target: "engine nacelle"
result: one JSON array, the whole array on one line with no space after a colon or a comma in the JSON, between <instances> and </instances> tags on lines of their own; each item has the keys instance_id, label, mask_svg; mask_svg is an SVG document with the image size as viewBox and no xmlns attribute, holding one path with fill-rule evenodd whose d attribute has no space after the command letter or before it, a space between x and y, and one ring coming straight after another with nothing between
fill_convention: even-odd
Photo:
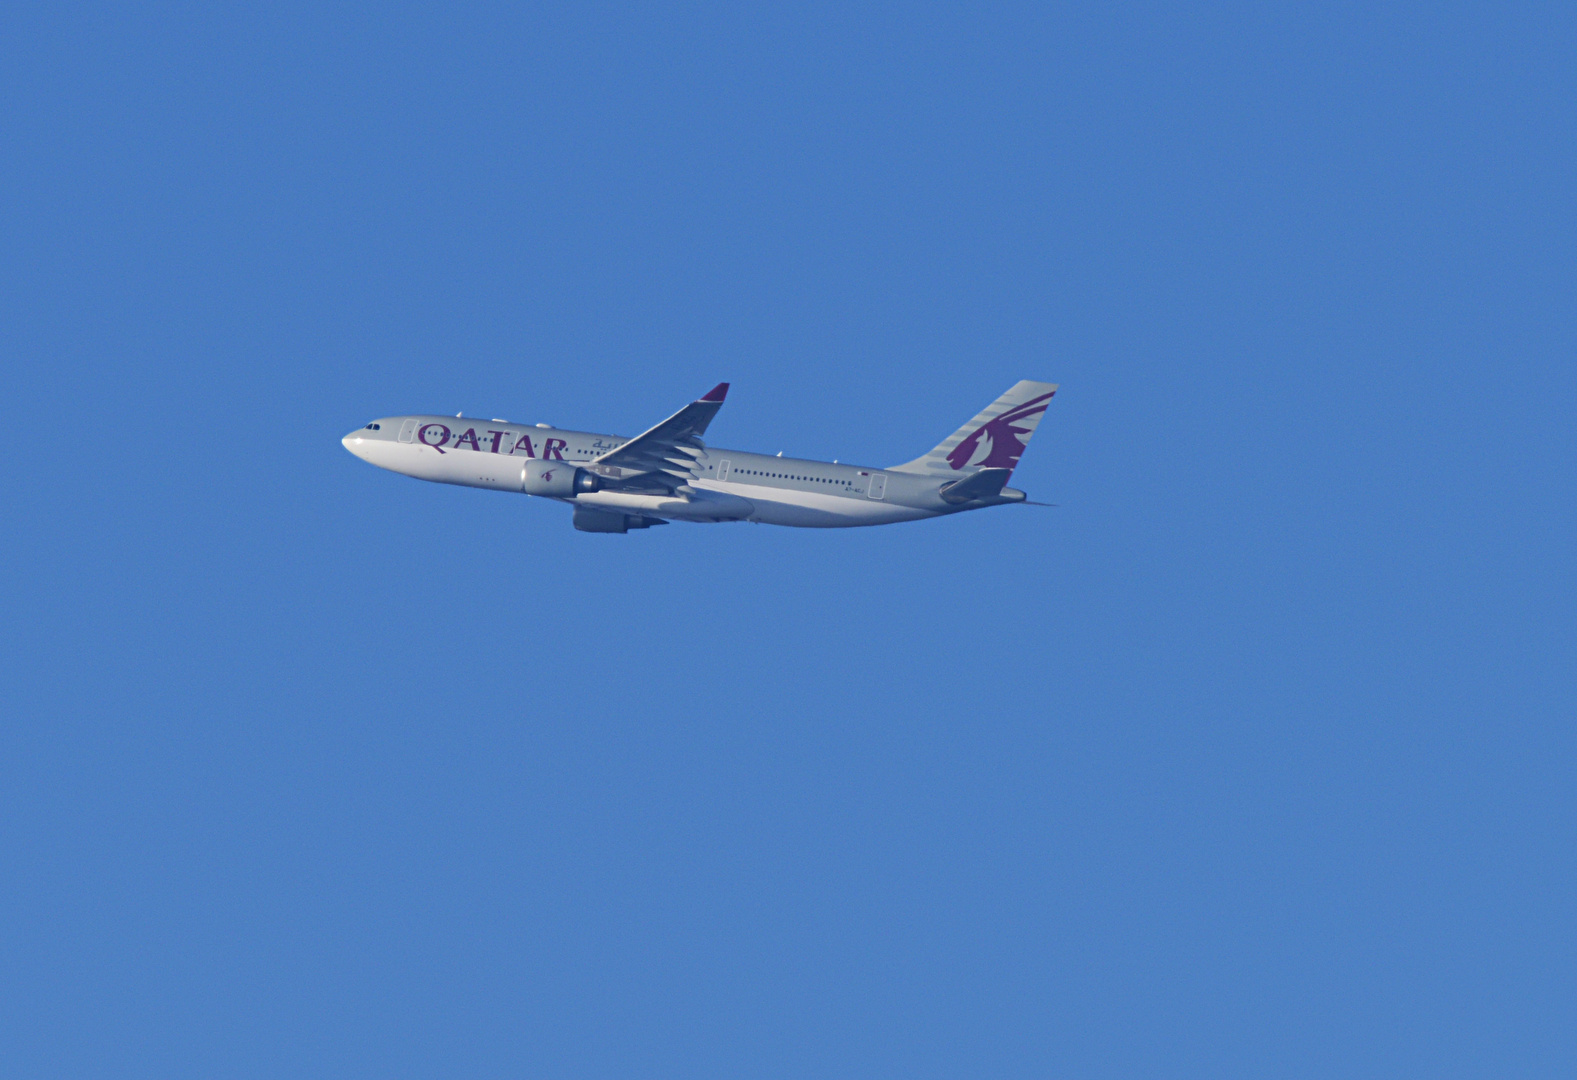
<instances>
[{"instance_id":1,"label":"engine nacelle","mask_svg":"<svg viewBox=\"0 0 1577 1080\"><path fill-rule=\"evenodd\" d=\"M642 529L657 525L667 524L665 520L615 511L609 511L576 505L573 514L573 527L577 530L586 532L623 534L632 529Z\"/></svg>"},{"instance_id":2,"label":"engine nacelle","mask_svg":"<svg viewBox=\"0 0 1577 1080\"><path fill-rule=\"evenodd\" d=\"M596 475L567 462L542 460L538 459L527 463L522 471L521 490L528 495L561 498L572 498L576 495L599 490L602 482Z\"/></svg>"}]
</instances>

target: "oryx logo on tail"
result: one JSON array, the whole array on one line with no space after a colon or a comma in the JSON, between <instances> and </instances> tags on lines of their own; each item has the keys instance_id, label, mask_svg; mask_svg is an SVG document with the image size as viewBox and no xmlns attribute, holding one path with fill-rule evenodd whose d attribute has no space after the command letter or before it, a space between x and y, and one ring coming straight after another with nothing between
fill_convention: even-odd
<instances>
[{"instance_id":1,"label":"oryx logo on tail","mask_svg":"<svg viewBox=\"0 0 1577 1080\"><path fill-rule=\"evenodd\" d=\"M1014 468L1025 451L1028 439L1035 427L1034 421L1025 426L1014 426L1017 422L1036 417L1045 412L1055 391L1040 396L987 422L963 440L945 458L955 471L971 466L986 468Z\"/></svg>"},{"instance_id":2,"label":"oryx logo on tail","mask_svg":"<svg viewBox=\"0 0 1577 1080\"><path fill-rule=\"evenodd\" d=\"M1055 384L1025 380L1016 384L968 423L924 456L889 470L943 476L951 480L957 472L990 468L1014 469L1058 388Z\"/></svg>"}]
</instances>

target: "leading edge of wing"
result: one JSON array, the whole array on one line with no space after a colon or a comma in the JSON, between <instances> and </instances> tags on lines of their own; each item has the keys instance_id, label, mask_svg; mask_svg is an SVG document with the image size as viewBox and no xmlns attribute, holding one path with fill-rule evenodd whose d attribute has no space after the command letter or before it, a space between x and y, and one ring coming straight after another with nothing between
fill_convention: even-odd
<instances>
[{"instance_id":1,"label":"leading edge of wing","mask_svg":"<svg viewBox=\"0 0 1577 1080\"><path fill-rule=\"evenodd\" d=\"M726 398L730 383L721 382L701 398L691 402L669 417L631 440L593 460L593 466L615 467L639 473L663 473L681 485L695 477L694 464L702 449L699 437L705 432Z\"/></svg>"}]
</instances>

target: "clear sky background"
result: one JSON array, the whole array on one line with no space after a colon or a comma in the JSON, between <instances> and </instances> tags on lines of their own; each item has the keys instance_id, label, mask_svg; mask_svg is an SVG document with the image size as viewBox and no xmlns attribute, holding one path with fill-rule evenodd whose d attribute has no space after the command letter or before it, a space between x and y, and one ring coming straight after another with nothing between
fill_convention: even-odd
<instances>
[{"instance_id":1,"label":"clear sky background","mask_svg":"<svg viewBox=\"0 0 1577 1080\"><path fill-rule=\"evenodd\" d=\"M0 1057L14 1077L1568 1077L1577 1072L1577 822L1574 775L1577 37L1570 5L762 6L464 5L377 8L11 5L0 20L0 356L8 437L0 483ZM1020 377L1063 384L1013 482L1058 509L1011 508L854 532L676 525L621 537L574 533L561 505L398 478L347 455L339 437L378 415L455 412L632 434L728 379L713 444L886 466L920 455Z\"/></svg>"}]
</instances>

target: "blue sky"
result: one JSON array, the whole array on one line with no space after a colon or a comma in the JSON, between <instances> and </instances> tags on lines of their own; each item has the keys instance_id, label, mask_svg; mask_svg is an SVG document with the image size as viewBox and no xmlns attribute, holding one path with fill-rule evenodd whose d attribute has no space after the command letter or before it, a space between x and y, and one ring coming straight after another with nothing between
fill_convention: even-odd
<instances>
[{"instance_id":1,"label":"blue sky","mask_svg":"<svg viewBox=\"0 0 1577 1080\"><path fill-rule=\"evenodd\" d=\"M0 552L0 1055L27 1077L1569 1076L1577 1066L1574 745L1574 22L1563 5L617 7L13 7L0 19L1 344L10 433ZM1008 508L908 526L835 532L682 524L618 538L574 533L563 507L383 474L343 452L339 436L378 415L447 411L633 434L723 379L734 387L709 436L717 445L884 465L924 452L1019 377L1063 384L1013 482L1058 509Z\"/></svg>"}]
</instances>

